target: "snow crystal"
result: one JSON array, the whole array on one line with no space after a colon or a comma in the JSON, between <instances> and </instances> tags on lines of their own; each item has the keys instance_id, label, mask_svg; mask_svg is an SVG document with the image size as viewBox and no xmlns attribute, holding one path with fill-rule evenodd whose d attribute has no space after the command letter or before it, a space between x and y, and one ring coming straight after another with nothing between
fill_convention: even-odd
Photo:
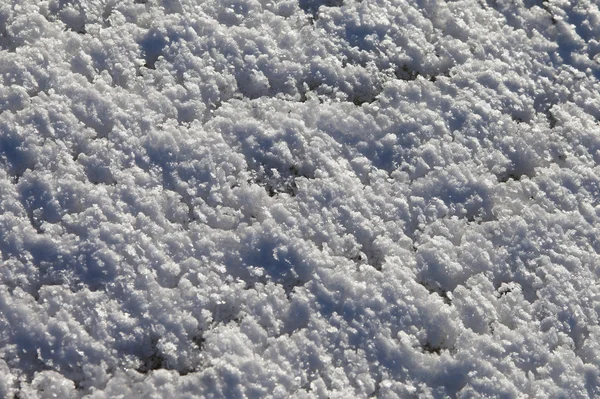
<instances>
[{"instance_id":1,"label":"snow crystal","mask_svg":"<svg viewBox=\"0 0 600 399\"><path fill-rule=\"evenodd\" d=\"M225 1L161 0L7 0L0 7L0 397L42 398L347 397L600 397L600 165L600 8L594 1L229 0Z\"/></svg>"}]
</instances>

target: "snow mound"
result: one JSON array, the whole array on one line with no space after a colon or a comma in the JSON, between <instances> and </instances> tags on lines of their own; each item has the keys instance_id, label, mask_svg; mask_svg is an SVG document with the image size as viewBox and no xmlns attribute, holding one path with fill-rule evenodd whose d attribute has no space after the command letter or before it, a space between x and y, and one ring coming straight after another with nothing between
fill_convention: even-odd
<instances>
[{"instance_id":1,"label":"snow mound","mask_svg":"<svg viewBox=\"0 0 600 399\"><path fill-rule=\"evenodd\" d=\"M383 398L600 397L600 4L592 0L361 0L5 0L0 9L0 397L12 398L379 397Z\"/></svg>"}]
</instances>

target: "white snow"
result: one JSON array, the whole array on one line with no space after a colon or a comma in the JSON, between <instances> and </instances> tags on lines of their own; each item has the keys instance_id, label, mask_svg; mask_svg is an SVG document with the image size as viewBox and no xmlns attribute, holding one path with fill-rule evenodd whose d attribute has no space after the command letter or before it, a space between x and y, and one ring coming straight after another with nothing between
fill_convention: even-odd
<instances>
[{"instance_id":1,"label":"white snow","mask_svg":"<svg viewBox=\"0 0 600 399\"><path fill-rule=\"evenodd\" d=\"M600 2L591 0L200 0L5 0L0 9L0 398L289 398L599 397L600 393Z\"/></svg>"}]
</instances>

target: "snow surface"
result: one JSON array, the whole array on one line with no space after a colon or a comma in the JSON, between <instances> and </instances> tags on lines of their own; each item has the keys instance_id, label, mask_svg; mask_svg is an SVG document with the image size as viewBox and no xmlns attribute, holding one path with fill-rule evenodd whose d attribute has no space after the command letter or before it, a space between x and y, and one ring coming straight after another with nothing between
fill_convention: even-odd
<instances>
[{"instance_id":1,"label":"snow surface","mask_svg":"<svg viewBox=\"0 0 600 399\"><path fill-rule=\"evenodd\" d=\"M122 0L3 0L0 9L0 398L26 398L373 397L394 398L423 397L579 398L600 396L600 13L598 0Z\"/></svg>"}]
</instances>

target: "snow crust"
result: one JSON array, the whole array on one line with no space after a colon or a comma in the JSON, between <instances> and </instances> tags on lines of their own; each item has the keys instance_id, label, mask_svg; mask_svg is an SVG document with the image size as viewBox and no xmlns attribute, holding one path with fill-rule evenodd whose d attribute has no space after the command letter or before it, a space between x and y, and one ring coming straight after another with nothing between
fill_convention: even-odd
<instances>
[{"instance_id":1,"label":"snow crust","mask_svg":"<svg viewBox=\"0 0 600 399\"><path fill-rule=\"evenodd\" d=\"M422 397L583 398L600 396L600 126L600 2L588 0L297 0L4 0L0 10L0 398L281 398Z\"/></svg>"}]
</instances>

